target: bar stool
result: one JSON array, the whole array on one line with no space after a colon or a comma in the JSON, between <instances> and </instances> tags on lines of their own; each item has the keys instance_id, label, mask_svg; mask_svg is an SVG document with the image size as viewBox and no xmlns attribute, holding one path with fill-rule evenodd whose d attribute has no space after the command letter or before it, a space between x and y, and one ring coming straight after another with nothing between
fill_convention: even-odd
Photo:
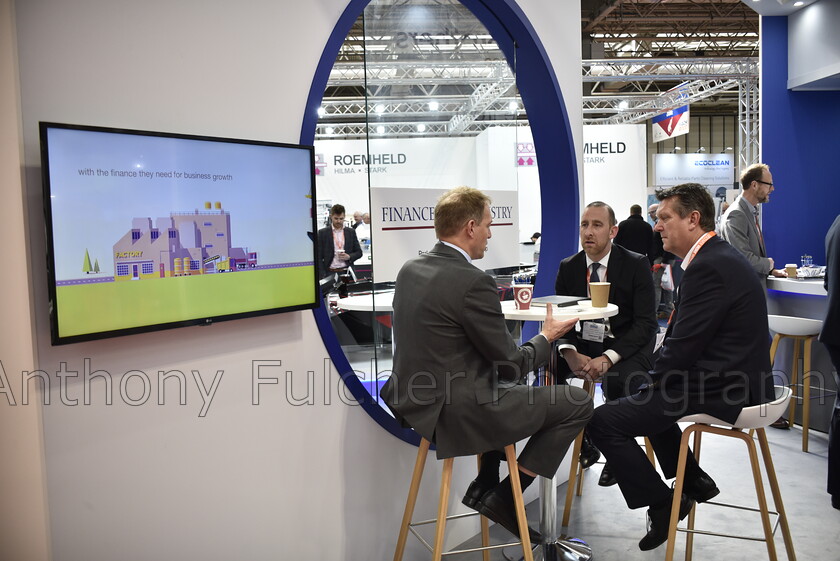
<instances>
[{"instance_id":1,"label":"bar stool","mask_svg":"<svg viewBox=\"0 0 840 561\"><path fill-rule=\"evenodd\" d=\"M533 557L520 482L514 444L506 446L505 450L521 541L494 545L489 545L489 527L487 519L476 512L447 516L447 512L454 458L444 458L437 515L435 519L416 522L411 522L430 444L428 440L422 438L419 447L394 556L394 561L402 561L409 530L432 552L434 561L440 561L443 555L449 555L482 551L484 561L489 561L489 550L521 544L525 561L533 561ZM460 550L443 551L444 534L447 521L472 516L481 516L482 547ZM437 526L432 546L418 534L414 527L433 523Z\"/></svg>"},{"instance_id":2,"label":"bar stool","mask_svg":"<svg viewBox=\"0 0 840 561\"><path fill-rule=\"evenodd\" d=\"M574 496L582 497L582 489L585 471L579 461L584 431L581 431L573 444L570 469L567 487L564 512L561 526L568 527L573 499ZM649 461L655 466L655 457L653 449L649 439L645 436L644 444ZM583 388L588 391L590 398L594 397L595 383L589 380L584 381Z\"/></svg>"},{"instance_id":3,"label":"bar stool","mask_svg":"<svg viewBox=\"0 0 840 561\"><path fill-rule=\"evenodd\" d=\"M818 336L822 327L822 321L797 317L773 315L768 315L769 329L776 333L772 341L770 352L771 364L774 364L775 357L780 341L785 338L793 339L793 357L790 378L790 387L794 389L794 396L790 402L788 420L788 426L792 426L794 420L797 400L802 400L802 450L807 453L808 447L811 389L810 381L811 369L811 349L813 340ZM800 342L803 350L803 365L802 380L798 383L798 365L800 353ZM796 390L801 387L801 394Z\"/></svg>"},{"instance_id":4,"label":"bar stool","mask_svg":"<svg viewBox=\"0 0 840 561\"><path fill-rule=\"evenodd\" d=\"M792 393L790 388L783 386L775 386L775 400L769 403L744 408L735 423L731 424L705 414L692 415L681 418L679 422L693 423L683 432L674 491L665 561L673 561L677 530L686 532L686 561L690 561L693 547L693 537L695 533L766 542L769 560L777 561L774 538L775 525L771 528L770 513L777 516L776 524L780 524L789 561L795 561L795 554L789 528L764 427L770 424L782 414L789 403ZM694 434L694 453L699 462L701 436L704 432L742 440L747 446L759 505L758 509L709 501L704 503L761 513L764 538L695 530L694 525L696 506L690 512L686 529L677 528L680 501L683 487L689 438ZM745 433L743 429L755 429L758 439L775 507L778 512L769 511L767 504L754 438Z\"/></svg>"}]
</instances>

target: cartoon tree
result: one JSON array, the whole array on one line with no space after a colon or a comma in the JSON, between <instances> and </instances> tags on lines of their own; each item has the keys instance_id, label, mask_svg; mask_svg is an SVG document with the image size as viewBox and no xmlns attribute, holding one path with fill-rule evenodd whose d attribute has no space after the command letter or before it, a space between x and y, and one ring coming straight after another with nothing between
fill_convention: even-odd
<instances>
[{"instance_id":1,"label":"cartoon tree","mask_svg":"<svg viewBox=\"0 0 840 561\"><path fill-rule=\"evenodd\" d=\"M84 260L82 268L82 271L88 274L93 270L92 267L88 251L86 248L85 253Z\"/></svg>"},{"instance_id":2,"label":"cartoon tree","mask_svg":"<svg viewBox=\"0 0 840 561\"><path fill-rule=\"evenodd\" d=\"M100 268L98 262L98 258L96 258L94 264L94 269L93 269L95 273L100 273Z\"/></svg>"}]
</instances>

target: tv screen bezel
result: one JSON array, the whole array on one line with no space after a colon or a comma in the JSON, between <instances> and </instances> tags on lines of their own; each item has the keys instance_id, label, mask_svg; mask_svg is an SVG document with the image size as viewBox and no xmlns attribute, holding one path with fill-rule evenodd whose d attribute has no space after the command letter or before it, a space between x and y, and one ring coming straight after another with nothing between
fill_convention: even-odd
<instances>
[{"instance_id":1,"label":"tv screen bezel","mask_svg":"<svg viewBox=\"0 0 840 561\"><path fill-rule=\"evenodd\" d=\"M46 240L46 258L51 344L55 346L191 326L208 325L221 322L318 308L321 304L319 281L317 270L318 258L316 212L317 206L314 146L247 139L122 128L39 121L39 130L43 204ZM312 244L313 281L311 303L306 303L175 321L73 335L60 335L59 330L59 312L57 294L53 220L48 133L52 129L60 129L152 137L156 137L296 149L309 152L310 210L310 231L306 233ZM278 233L288 236L288 232L280 232L278 223Z\"/></svg>"}]
</instances>

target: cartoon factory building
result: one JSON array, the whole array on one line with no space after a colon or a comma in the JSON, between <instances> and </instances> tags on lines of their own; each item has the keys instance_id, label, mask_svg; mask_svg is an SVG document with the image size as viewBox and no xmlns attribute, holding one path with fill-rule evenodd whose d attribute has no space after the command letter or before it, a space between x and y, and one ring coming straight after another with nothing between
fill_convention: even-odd
<instances>
[{"instance_id":1,"label":"cartoon factory building","mask_svg":"<svg viewBox=\"0 0 840 561\"><path fill-rule=\"evenodd\" d=\"M205 202L204 209L191 212L173 212L167 217L156 218L153 227L151 218L134 218L130 229L113 247L115 267L115 281L145 279L195 275L240 270L257 267L257 254L241 247L231 247L230 214L222 209L221 202L215 202L215 209L211 209L211 202Z\"/></svg>"}]
</instances>

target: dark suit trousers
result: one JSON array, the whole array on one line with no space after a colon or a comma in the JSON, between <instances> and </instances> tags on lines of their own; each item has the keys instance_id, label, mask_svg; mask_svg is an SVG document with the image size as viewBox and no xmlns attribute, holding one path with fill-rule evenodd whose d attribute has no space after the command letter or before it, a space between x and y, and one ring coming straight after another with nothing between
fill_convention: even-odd
<instances>
[{"instance_id":1,"label":"dark suit trousers","mask_svg":"<svg viewBox=\"0 0 840 561\"><path fill-rule=\"evenodd\" d=\"M830 422L829 431L828 474L827 491L833 496L840 497L840 394L835 396L835 403ZM840 388L840 374L837 373L840 368L840 346L824 344L829 353L834 369L835 381Z\"/></svg>"},{"instance_id":2,"label":"dark suit trousers","mask_svg":"<svg viewBox=\"0 0 840 561\"><path fill-rule=\"evenodd\" d=\"M647 388L634 395L606 403L597 408L587 430L594 443L603 454L611 467L629 508L633 509L662 503L670 497L670 487L666 485L648 459L643 449L634 439L639 436L649 437L660 466L666 478L675 477L682 431L676 423L680 417L699 411L686 411L684 402L677 396L665 394L658 389ZM686 471L687 477L700 470L693 456L689 453Z\"/></svg>"}]
</instances>

